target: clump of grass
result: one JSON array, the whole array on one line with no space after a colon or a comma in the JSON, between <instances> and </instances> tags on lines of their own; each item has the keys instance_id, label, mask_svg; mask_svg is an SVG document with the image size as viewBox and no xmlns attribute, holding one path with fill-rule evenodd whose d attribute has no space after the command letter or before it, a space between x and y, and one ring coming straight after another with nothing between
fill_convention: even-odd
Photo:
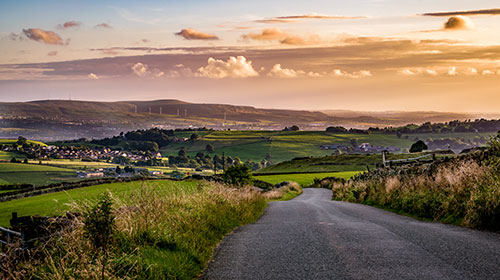
<instances>
[{"instance_id":1,"label":"clump of grass","mask_svg":"<svg viewBox=\"0 0 500 280\"><path fill-rule=\"evenodd\" d=\"M288 182L286 185L279 188L273 189L269 191L264 193L264 197L269 200L273 200L284 201L292 199L301 194L302 194L303 191L301 187L298 183L294 182Z\"/></svg>"},{"instance_id":2,"label":"clump of grass","mask_svg":"<svg viewBox=\"0 0 500 280\"><path fill-rule=\"evenodd\" d=\"M497 169L492 166L479 164L475 161L468 160L439 167L435 172L416 174L400 174L372 176L367 179L351 181L345 184L337 183L332 185L333 199L379 206L422 218L445 222L475 228L480 228L494 230L500 230L500 182Z\"/></svg>"},{"instance_id":3,"label":"clump of grass","mask_svg":"<svg viewBox=\"0 0 500 280\"><path fill-rule=\"evenodd\" d=\"M95 255L95 244L88 237L83 218L76 219L72 227L37 252L37 257L6 268L5 278L67 279L191 279L200 274L212 256L213 250L223 237L238 226L255 221L262 213L266 205L264 196L248 187L238 189L215 183L201 182L193 188L183 187L182 183L172 183L177 185L164 189L146 185L119 199L113 196L113 207L114 227L113 242L107 247L107 254ZM92 203L88 206L82 205L75 206L80 213L96 204Z\"/></svg>"}]
</instances>

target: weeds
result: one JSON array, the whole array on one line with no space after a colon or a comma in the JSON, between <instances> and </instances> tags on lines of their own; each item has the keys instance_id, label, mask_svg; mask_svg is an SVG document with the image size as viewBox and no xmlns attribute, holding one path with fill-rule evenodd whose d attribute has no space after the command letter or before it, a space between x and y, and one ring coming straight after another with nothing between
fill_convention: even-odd
<instances>
[{"instance_id":1,"label":"weeds","mask_svg":"<svg viewBox=\"0 0 500 280\"><path fill-rule=\"evenodd\" d=\"M96 204L91 204L90 208L80 205L75 209L79 212L99 214L103 219L92 218L88 214L75 220L75 226L37 251L39 257L20 262L17 266L7 266L2 276L6 278L27 279L190 279L195 278L204 268L211 257L214 248L222 238L236 227L256 220L262 213L266 205L264 196L254 191L250 187L232 188L220 184L201 182L195 187L190 188L174 182L171 187L166 189L145 185L121 199L113 198L113 212L105 212L111 209L111 197L104 197ZM93 237L96 230L106 236L112 231L113 240L105 238L108 253L95 255L95 248L102 248L100 243L88 237L91 231ZM94 221L98 224L105 220L115 224L111 231L100 226L89 227Z\"/></svg>"},{"instance_id":2,"label":"weeds","mask_svg":"<svg viewBox=\"0 0 500 280\"><path fill-rule=\"evenodd\" d=\"M413 215L418 217L451 223L474 228L480 228L494 230L500 230L500 183L497 169L488 165L480 165L475 161L470 160L441 166L435 172L418 174L398 174L386 176L373 176L367 179L351 181L345 184L337 183L332 184L333 199L375 205Z\"/></svg>"}]
</instances>

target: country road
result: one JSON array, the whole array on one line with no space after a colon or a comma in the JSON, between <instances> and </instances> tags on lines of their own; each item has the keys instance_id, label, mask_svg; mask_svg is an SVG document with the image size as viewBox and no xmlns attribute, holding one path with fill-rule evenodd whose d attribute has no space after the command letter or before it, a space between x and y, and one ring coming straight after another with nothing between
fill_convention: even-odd
<instances>
[{"instance_id":1,"label":"country road","mask_svg":"<svg viewBox=\"0 0 500 280\"><path fill-rule=\"evenodd\" d=\"M323 189L304 189L304 194L290 201L270 203L265 213L258 222L240 228L225 238L215 253L215 257L204 274L203 279L389 279L393 280L406 279L500 279L500 234L473 230L436 223L423 222L372 207L356 204L332 201L330 191Z\"/></svg>"}]
</instances>

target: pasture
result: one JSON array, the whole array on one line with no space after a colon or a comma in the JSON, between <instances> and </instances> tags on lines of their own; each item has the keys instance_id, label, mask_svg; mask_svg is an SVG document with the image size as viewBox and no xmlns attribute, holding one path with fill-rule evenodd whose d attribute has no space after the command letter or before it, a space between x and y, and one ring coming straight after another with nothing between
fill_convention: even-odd
<instances>
[{"instance_id":1,"label":"pasture","mask_svg":"<svg viewBox=\"0 0 500 280\"><path fill-rule=\"evenodd\" d=\"M26 184L43 185L57 182L77 180L76 174L74 170L66 168L62 168L44 165L13 163L0 163L0 184Z\"/></svg>"},{"instance_id":2,"label":"pasture","mask_svg":"<svg viewBox=\"0 0 500 280\"><path fill-rule=\"evenodd\" d=\"M322 179L328 177L332 177L343 178L347 180L361 172L357 171L349 171L347 172L321 173L309 173L289 174L267 175L255 176L256 179L267 182L272 184L276 184L285 181L291 181L296 182L303 187L305 187L313 183L314 179Z\"/></svg>"},{"instance_id":3,"label":"pasture","mask_svg":"<svg viewBox=\"0 0 500 280\"><path fill-rule=\"evenodd\" d=\"M94 199L100 194L106 191L112 192L113 196L119 199L123 198L132 191L147 185L160 191L169 193L178 191L189 192L194 192L198 183L195 181L185 181L181 182L167 181L137 181L133 182L98 185L82 188L30 197L0 203L0 226L9 226L9 222L12 212L18 212L18 216L35 215L57 215L65 212L71 209L71 204Z\"/></svg>"},{"instance_id":4,"label":"pasture","mask_svg":"<svg viewBox=\"0 0 500 280\"><path fill-rule=\"evenodd\" d=\"M19 140L15 139L0 139L0 145L11 145L17 142ZM44 146L47 146L47 144L43 143L43 142L31 140L27 140L28 144Z\"/></svg>"}]
</instances>

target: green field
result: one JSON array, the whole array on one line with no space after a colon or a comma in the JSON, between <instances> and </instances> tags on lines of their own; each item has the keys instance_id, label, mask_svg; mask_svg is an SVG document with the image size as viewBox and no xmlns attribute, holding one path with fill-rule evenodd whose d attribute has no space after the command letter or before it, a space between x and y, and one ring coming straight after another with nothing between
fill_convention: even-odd
<instances>
[{"instance_id":1,"label":"green field","mask_svg":"<svg viewBox=\"0 0 500 280\"><path fill-rule=\"evenodd\" d=\"M70 204L76 202L94 198L105 191L109 191L119 199L134 190L146 185L170 192L175 191L181 188L185 191L188 190L195 191L198 183L195 181L176 182L172 181L138 181L128 183L119 183L99 185L48 194L25 198L4 202L0 202L0 226L9 226L9 222L12 212L18 212L18 216L35 215L56 215L64 212L70 209Z\"/></svg>"},{"instance_id":2,"label":"green field","mask_svg":"<svg viewBox=\"0 0 500 280\"><path fill-rule=\"evenodd\" d=\"M328 177L335 177L340 178L349 179L359 173L359 171L349 171L347 172L323 173L313 173L291 174L267 175L259 176L255 176L256 179L264 181L273 184L279 183L285 181L293 181L298 183L304 187L309 185L313 183L314 179L322 179Z\"/></svg>"},{"instance_id":3,"label":"green field","mask_svg":"<svg viewBox=\"0 0 500 280\"><path fill-rule=\"evenodd\" d=\"M21 161L25 159L25 156L15 152L10 152L0 151L0 161L9 161L13 158L16 158L17 160L21 160Z\"/></svg>"},{"instance_id":4,"label":"green field","mask_svg":"<svg viewBox=\"0 0 500 280\"><path fill-rule=\"evenodd\" d=\"M367 171L368 168L373 169L377 166L375 165L382 163L382 156L379 154L344 154L340 155L309 158L297 159L282 162L256 171L254 174L296 173L311 172L335 172L358 171ZM416 153L412 154L388 154L386 158L388 160L393 160L417 157L427 154L425 153ZM450 156L455 156L450 154L451 155L437 155L437 157Z\"/></svg>"},{"instance_id":5,"label":"green field","mask_svg":"<svg viewBox=\"0 0 500 280\"><path fill-rule=\"evenodd\" d=\"M0 184L26 184L43 185L57 182L77 180L75 170L64 168L55 167L43 165L12 163L0 163Z\"/></svg>"},{"instance_id":6,"label":"green field","mask_svg":"<svg viewBox=\"0 0 500 280\"><path fill-rule=\"evenodd\" d=\"M0 139L0 145L13 144L17 142L19 140L15 139ZM44 143L39 141L29 140L28 139L28 144L44 146L46 146L48 145Z\"/></svg>"},{"instance_id":7,"label":"green field","mask_svg":"<svg viewBox=\"0 0 500 280\"><path fill-rule=\"evenodd\" d=\"M209 144L213 145L216 152L210 155L222 155L223 152L226 156L238 157L243 161L249 160L256 161L261 161L269 154L274 163L290 160L296 157L317 157L330 155L333 151L320 149L320 145L336 144L350 145L351 139L356 139L357 143L362 143L366 142L378 146L393 146L402 149L409 149L414 141L415 137L425 140L429 138L435 139L446 138L461 138L465 140L472 139L477 136L483 136L487 138L495 133L448 133L440 134L436 133L418 134L409 134L409 139L399 138L395 135L378 133L364 134L340 133L331 133L323 131L299 131L295 132L285 131L214 131L210 132L185 132L181 135L176 133L177 137L189 137L192 133L196 133L200 136L199 140L193 142L179 143L172 143L165 147L161 151L164 156L175 155L181 147L186 147L188 155L195 156L197 152L205 152L205 146Z\"/></svg>"}]
</instances>

